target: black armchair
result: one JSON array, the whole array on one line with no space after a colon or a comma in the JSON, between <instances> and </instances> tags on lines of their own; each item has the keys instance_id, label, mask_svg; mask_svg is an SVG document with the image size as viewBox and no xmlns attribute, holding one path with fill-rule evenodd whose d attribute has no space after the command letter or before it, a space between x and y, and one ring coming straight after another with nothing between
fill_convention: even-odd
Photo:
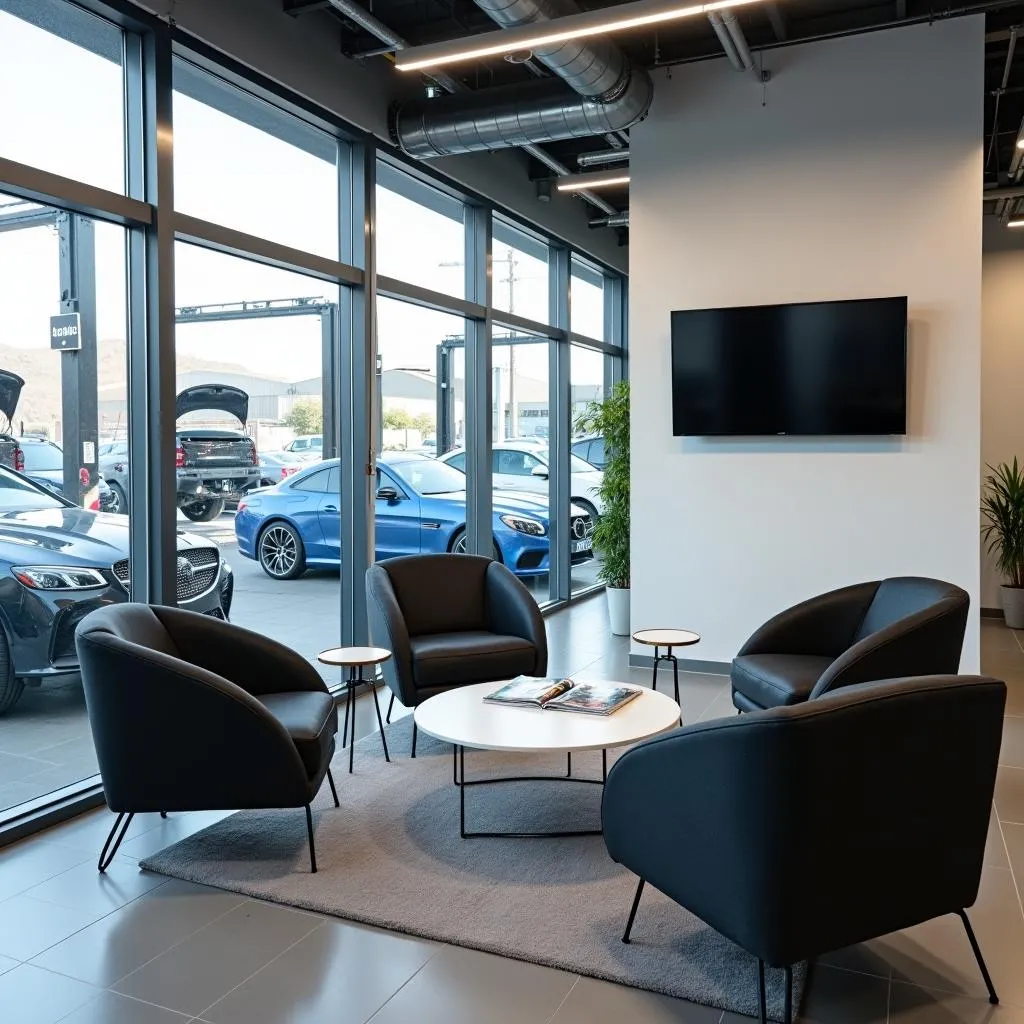
<instances>
[{"instance_id":1,"label":"black armchair","mask_svg":"<svg viewBox=\"0 0 1024 1024\"><path fill-rule=\"evenodd\" d=\"M310 804L326 776L337 806L337 794L329 767L335 748L337 717L334 701L321 678L306 660L280 643L218 619L175 608L130 603L108 606L91 613L79 625L76 637L88 714L107 803L118 814L99 859L100 872L111 862L135 813L242 808L305 807L312 872L317 871Z\"/></svg>"},{"instance_id":2,"label":"black armchair","mask_svg":"<svg viewBox=\"0 0 1024 1024\"><path fill-rule=\"evenodd\" d=\"M612 858L641 877L623 939L628 943L644 883L648 882L758 959L760 1016L766 1017L764 965L786 969L784 1020L791 1020L792 965L817 955L953 912L961 917L993 1002L998 1001L964 910L977 898L996 774L1006 693L1005 683L990 678L939 676L859 684L798 705L699 724L641 743L624 754L608 772L602 811L605 843Z\"/></svg>"},{"instance_id":3,"label":"black armchair","mask_svg":"<svg viewBox=\"0 0 1024 1024\"><path fill-rule=\"evenodd\" d=\"M957 586L937 580L914 577L899 577L849 586L805 601L775 616L753 634L733 661L731 673L733 704L740 712L798 703L846 685L876 680L935 674L955 674L959 669L970 596Z\"/></svg>"},{"instance_id":4,"label":"black armchair","mask_svg":"<svg viewBox=\"0 0 1024 1024\"><path fill-rule=\"evenodd\" d=\"M382 665L384 678L395 697L406 707L414 707L433 696L458 686L506 679L519 675L543 676L547 669L547 645L543 619L527 588L502 564L484 556L457 554L431 554L391 558L370 566L365 577L371 641L392 650L392 659ZM412 756L416 756L416 727L413 723Z\"/></svg>"}]
</instances>

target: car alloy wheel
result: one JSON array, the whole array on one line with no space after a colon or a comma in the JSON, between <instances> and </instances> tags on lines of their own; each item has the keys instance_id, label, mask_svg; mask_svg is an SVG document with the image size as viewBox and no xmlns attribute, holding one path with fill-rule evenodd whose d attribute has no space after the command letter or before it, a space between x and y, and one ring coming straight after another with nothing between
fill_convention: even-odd
<instances>
[{"instance_id":1,"label":"car alloy wheel","mask_svg":"<svg viewBox=\"0 0 1024 1024\"><path fill-rule=\"evenodd\" d=\"M119 484L113 482L110 487L112 498L113 499L110 511L115 514L128 514L128 507L127 496Z\"/></svg>"},{"instance_id":2,"label":"car alloy wheel","mask_svg":"<svg viewBox=\"0 0 1024 1024\"><path fill-rule=\"evenodd\" d=\"M451 553L460 554L467 554L467 535L465 529L460 531L450 549ZM492 543L492 559L500 563L503 561L500 549L496 543Z\"/></svg>"},{"instance_id":3,"label":"car alloy wheel","mask_svg":"<svg viewBox=\"0 0 1024 1024\"><path fill-rule=\"evenodd\" d=\"M276 579L294 579L304 571L304 554L301 541L296 532L287 523L276 523L268 527L260 537L258 554L260 565L268 575Z\"/></svg>"}]
</instances>

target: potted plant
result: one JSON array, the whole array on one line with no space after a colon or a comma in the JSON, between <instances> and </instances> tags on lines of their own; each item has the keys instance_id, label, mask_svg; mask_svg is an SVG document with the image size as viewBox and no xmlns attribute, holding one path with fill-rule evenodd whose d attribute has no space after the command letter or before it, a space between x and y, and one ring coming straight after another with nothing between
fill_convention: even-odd
<instances>
[{"instance_id":1,"label":"potted plant","mask_svg":"<svg viewBox=\"0 0 1024 1024\"><path fill-rule=\"evenodd\" d=\"M989 552L995 555L999 569L1007 581L1001 588L1002 602L1006 625L1014 629L1024 629L1024 474L1015 456L1012 465L1003 463L996 467L988 466L990 473L985 480L981 510L986 522L982 530Z\"/></svg>"},{"instance_id":2,"label":"potted plant","mask_svg":"<svg viewBox=\"0 0 1024 1024\"><path fill-rule=\"evenodd\" d=\"M605 584L612 634L629 636L630 628L629 592L630 588L630 395L628 381L619 381L604 402L592 402L578 415L575 426L579 432L603 436L607 461L599 489L604 509L595 526L593 538L595 550L602 558L597 578Z\"/></svg>"}]
</instances>

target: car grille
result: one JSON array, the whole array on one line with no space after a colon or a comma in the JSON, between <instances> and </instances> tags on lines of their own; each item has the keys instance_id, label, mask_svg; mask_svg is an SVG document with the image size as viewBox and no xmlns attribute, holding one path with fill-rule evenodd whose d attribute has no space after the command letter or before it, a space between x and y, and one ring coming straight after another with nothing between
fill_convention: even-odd
<instances>
[{"instance_id":1,"label":"car grille","mask_svg":"<svg viewBox=\"0 0 1024 1024\"><path fill-rule=\"evenodd\" d=\"M572 540L580 540L584 539L592 534L594 529L594 524L592 518L588 515L572 517L570 525L570 535Z\"/></svg>"},{"instance_id":2,"label":"car grille","mask_svg":"<svg viewBox=\"0 0 1024 1024\"><path fill-rule=\"evenodd\" d=\"M190 548L178 551L176 570L176 597L179 602L187 602L204 594L212 588L216 580L220 564L220 556L217 548ZM112 565L113 572L118 581L127 589L130 581L130 568L128 559L123 559Z\"/></svg>"}]
</instances>

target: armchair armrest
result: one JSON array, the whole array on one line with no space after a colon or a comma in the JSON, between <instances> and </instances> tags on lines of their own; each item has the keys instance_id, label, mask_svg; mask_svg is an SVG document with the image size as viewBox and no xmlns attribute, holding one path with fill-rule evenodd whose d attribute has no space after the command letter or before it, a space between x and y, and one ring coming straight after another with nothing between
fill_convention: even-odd
<instances>
[{"instance_id":1,"label":"armchair armrest","mask_svg":"<svg viewBox=\"0 0 1024 1024\"><path fill-rule=\"evenodd\" d=\"M859 641L837 658L822 675L809 698L815 699L832 690L853 684L923 675L954 675L958 672L967 617L967 605L952 597L929 608L901 619Z\"/></svg>"},{"instance_id":2,"label":"armchair armrest","mask_svg":"<svg viewBox=\"0 0 1024 1024\"><path fill-rule=\"evenodd\" d=\"M382 674L389 687L402 703L408 707L417 704L413 674L411 642L404 616L399 605L387 571L383 566L376 564L369 567L366 574L366 587L367 609L371 641L390 650L393 656L381 665Z\"/></svg>"},{"instance_id":3,"label":"armchair armrest","mask_svg":"<svg viewBox=\"0 0 1024 1024\"><path fill-rule=\"evenodd\" d=\"M493 562L487 567L486 582L486 612L488 628L495 633L516 636L532 642L537 652L534 675L543 676L547 670L548 653L544 621L536 602L523 585L508 568L497 562Z\"/></svg>"},{"instance_id":4,"label":"armchair armrest","mask_svg":"<svg viewBox=\"0 0 1024 1024\"><path fill-rule=\"evenodd\" d=\"M826 656L833 657L848 647L871 603L879 584L871 582L846 587L802 602L776 615L754 632L739 651L738 656L758 654L792 654Z\"/></svg>"},{"instance_id":5,"label":"armchair armrest","mask_svg":"<svg viewBox=\"0 0 1024 1024\"><path fill-rule=\"evenodd\" d=\"M313 666L302 656L284 645L265 636L209 616L170 607L156 606L153 610L180 651L182 659L234 683L250 694L257 696L268 693L313 691L326 693L328 688Z\"/></svg>"},{"instance_id":6,"label":"armchair armrest","mask_svg":"<svg viewBox=\"0 0 1024 1024\"><path fill-rule=\"evenodd\" d=\"M228 680L163 653L143 649L108 632L80 633L77 640L89 717L107 800L112 810L144 811L186 809L217 809L258 806L300 806L310 798L310 783L297 749L285 728L258 700Z\"/></svg>"}]
</instances>

